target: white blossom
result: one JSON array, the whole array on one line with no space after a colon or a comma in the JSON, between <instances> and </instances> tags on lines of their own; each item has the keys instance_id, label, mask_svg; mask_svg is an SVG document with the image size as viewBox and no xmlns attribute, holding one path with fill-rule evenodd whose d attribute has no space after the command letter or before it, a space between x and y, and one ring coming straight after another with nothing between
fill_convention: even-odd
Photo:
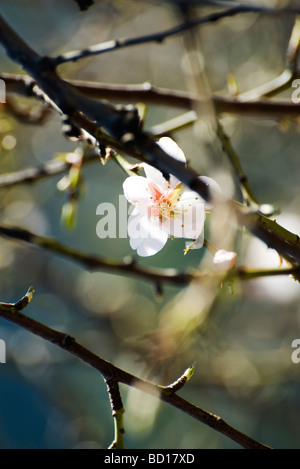
<instances>
[{"instance_id":1,"label":"white blossom","mask_svg":"<svg viewBox=\"0 0 300 469\"><path fill-rule=\"evenodd\" d=\"M136 250L138 255L145 257L154 255L162 249L166 243L169 236L174 237L192 239L197 239L203 231L205 219L205 211L209 208L200 195L190 189L171 174L168 179L158 170L147 164L143 164L146 177L138 176L131 176L124 181L123 188L125 196L134 208L128 220L128 233L132 249ZM184 154L174 141L167 137L162 137L158 142L162 149L172 157L182 162L187 163ZM213 189L219 190L219 186L213 179L206 177L200 178Z\"/></svg>"}]
</instances>

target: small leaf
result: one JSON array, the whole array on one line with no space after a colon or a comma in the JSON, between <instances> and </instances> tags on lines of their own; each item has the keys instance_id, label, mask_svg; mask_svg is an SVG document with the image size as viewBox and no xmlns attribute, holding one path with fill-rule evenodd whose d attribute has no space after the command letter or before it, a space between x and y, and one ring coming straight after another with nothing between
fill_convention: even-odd
<instances>
[{"instance_id":1,"label":"small leaf","mask_svg":"<svg viewBox=\"0 0 300 469\"><path fill-rule=\"evenodd\" d=\"M68 201L63 205L61 215L61 222L67 229L72 230L76 226L77 218L77 207L75 202L73 201Z\"/></svg>"},{"instance_id":2,"label":"small leaf","mask_svg":"<svg viewBox=\"0 0 300 469\"><path fill-rule=\"evenodd\" d=\"M69 178L70 177L66 175L61 179L58 181L57 185L57 189L62 192L67 190L70 187L71 183Z\"/></svg>"},{"instance_id":3,"label":"small leaf","mask_svg":"<svg viewBox=\"0 0 300 469\"><path fill-rule=\"evenodd\" d=\"M79 184L80 178L80 167L74 165L70 168L69 175L70 185L74 188Z\"/></svg>"}]
</instances>

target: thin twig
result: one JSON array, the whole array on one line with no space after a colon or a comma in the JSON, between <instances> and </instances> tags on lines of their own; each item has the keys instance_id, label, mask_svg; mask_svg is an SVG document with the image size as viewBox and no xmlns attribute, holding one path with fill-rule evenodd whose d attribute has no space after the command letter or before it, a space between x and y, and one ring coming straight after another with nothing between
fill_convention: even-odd
<instances>
[{"instance_id":1,"label":"thin twig","mask_svg":"<svg viewBox=\"0 0 300 469\"><path fill-rule=\"evenodd\" d=\"M17 121L25 124L36 125L43 125L46 121L49 116L51 111L50 107L45 106L41 104L39 110L33 109L29 109L23 110L18 108L15 104L10 98L9 96L6 96L6 103L1 103L1 107L5 112L13 117Z\"/></svg>"},{"instance_id":2,"label":"thin twig","mask_svg":"<svg viewBox=\"0 0 300 469\"><path fill-rule=\"evenodd\" d=\"M52 63L55 67L69 62L74 62L84 58L110 52L128 47L146 44L151 42L160 43L171 37L176 36L201 25L214 23L222 19L234 16L243 13L266 13L270 14L291 13L300 13L300 9L276 9L263 7L247 6L242 5L219 12L213 13L204 17L193 20L186 21L170 29L142 36L125 39L117 39L94 45L79 51L72 51L50 59Z\"/></svg>"},{"instance_id":3,"label":"thin twig","mask_svg":"<svg viewBox=\"0 0 300 469\"><path fill-rule=\"evenodd\" d=\"M218 119L217 124L216 133L220 140L222 147L230 162L236 174L243 196L244 200L248 206L252 205L258 209L259 207L259 203L252 189L248 179L242 167L238 156L231 143L229 138L226 133L222 125Z\"/></svg>"}]
</instances>

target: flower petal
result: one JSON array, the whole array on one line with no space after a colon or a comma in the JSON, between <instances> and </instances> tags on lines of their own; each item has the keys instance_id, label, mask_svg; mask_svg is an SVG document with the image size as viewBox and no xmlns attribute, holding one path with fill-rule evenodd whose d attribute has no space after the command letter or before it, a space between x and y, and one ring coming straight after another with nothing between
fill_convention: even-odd
<instances>
[{"instance_id":1,"label":"flower petal","mask_svg":"<svg viewBox=\"0 0 300 469\"><path fill-rule=\"evenodd\" d=\"M155 184L162 193L167 191L169 189L170 185L166 178L163 175L160 171L148 164L144 163L143 166L145 173L146 176L149 181Z\"/></svg>"},{"instance_id":2,"label":"flower petal","mask_svg":"<svg viewBox=\"0 0 300 469\"><path fill-rule=\"evenodd\" d=\"M156 184L160 188L163 193L173 188L180 183L179 179L172 175L171 174L168 181L160 171L153 167L147 164L144 164L144 168L145 172L147 178ZM168 137L161 137L157 143L161 148L165 152L170 156L175 159L182 162L182 163L186 163L186 159L184 153L172 139Z\"/></svg>"},{"instance_id":3,"label":"flower petal","mask_svg":"<svg viewBox=\"0 0 300 469\"><path fill-rule=\"evenodd\" d=\"M180 148L175 141L168 137L161 137L158 142L158 144L168 155L181 162L185 164L186 164L186 158L183 152ZM169 183L170 188L172 189L180 183L180 180L171 174L170 176Z\"/></svg>"},{"instance_id":4,"label":"flower petal","mask_svg":"<svg viewBox=\"0 0 300 469\"><path fill-rule=\"evenodd\" d=\"M190 239L196 239L200 236L203 231L205 219L205 207L201 199L195 203L188 203L188 200L184 201L180 201L177 207L184 211L183 224L183 237Z\"/></svg>"},{"instance_id":5,"label":"flower petal","mask_svg":"<svg viewBox=\"0 0 300 469\"><path fill-rule=\"evenodd\" d=\"M143 257L146 257L154 255L162 249L166 243L168 238L168 234L162 231L160 227L156 224L152 224L148 216L143 213L139 212L139 210L135 209L130 216L128 220L128 234L130 238L130 244L133 250L137 250L137 254Z\"/></svg>"},{"instance_id":6,"label":"flower petal","mask_svg":"<svg viewBox=\"0 0 300 469\"><path fill-rule=\"evenodd\" d=\"M131 204L140 206L144 206L146 207L150 205L151 201L151 194L148 187L148 183L147 179L141 176L133 176L126 178L123 184L123 188L124 194L127 199Z\"/></svg>"},{"instance_id":7,"label":"flower petal","mask_svg":"<svg viewBox=\"0 0 300 469\"><path fill-rule=\"evenodd\" d=\"M184 154L175 141L168 137L161 137L157 142L160 147L170 156L179 161L186 163L186 159Z\"/></svg>"},{"instance_id":8,"label":"flower petal","mask_svg":"<svg viewBox=\"0 0 300 469\"><path fill-rule=\"evenodd\" d=\"M180 201L186 203L198 203L199 201L204 204L205 202L204 200L197 192L193 191L188 187L184 185L183 184L180 193Z\"/></svg>"},{"instance_id":9,"label":"flower petal","mask_svg":"<svg viewBox=\"0 0 300 469\"><path fill-rule=\"evenodd\" d=\"M142 257L148 257L154 255L160 251L165 245L167 241L168 237L166 237L165 240L153 238L148 238L144 239L137 249L137 254Z\"/></svg>"},{"instance_id":10,"label":"flower petal","mask_svg":"<svg viewBox=\"0 0 300 469\"><path fill-rule=\"evenodd\" d=\"M203 230L205 219L205 215L204 204L200 199L196 204L193 199L193 201L179 201L176 207L175 217L170 218L163 221L162 225L162 229L172 236L178 237L180 238L195 239L199 237Z\"/></svg>"}]
</instances>

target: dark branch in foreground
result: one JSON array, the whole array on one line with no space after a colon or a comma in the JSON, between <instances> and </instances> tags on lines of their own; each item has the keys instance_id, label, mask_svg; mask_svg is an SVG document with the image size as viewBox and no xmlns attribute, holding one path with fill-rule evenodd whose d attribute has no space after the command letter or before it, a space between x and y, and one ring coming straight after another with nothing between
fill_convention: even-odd
<instances>
[{"instance_id":1,"label":"dark branch in foreground","mask_svg":"<svg viewBox=\"0 0 300 469\"><path fill-rule=\"evenodd\" d=\"M10 311L6 304L0 303L0 317L14 323L38 336L67 351L101 373L105 381L110 380L130 386L152 395L173 406L210 427L234 441L246 449L270 449L269 447L254 440L248 436L231 426L218 416L206 411L182 398L168 388L151 383L121 369L93 353L80 344L72 337L68 334L56 331L29 317L16 310L15 306L20 302L11 304L15 307Z\"/></svg>"}]
</instances>

